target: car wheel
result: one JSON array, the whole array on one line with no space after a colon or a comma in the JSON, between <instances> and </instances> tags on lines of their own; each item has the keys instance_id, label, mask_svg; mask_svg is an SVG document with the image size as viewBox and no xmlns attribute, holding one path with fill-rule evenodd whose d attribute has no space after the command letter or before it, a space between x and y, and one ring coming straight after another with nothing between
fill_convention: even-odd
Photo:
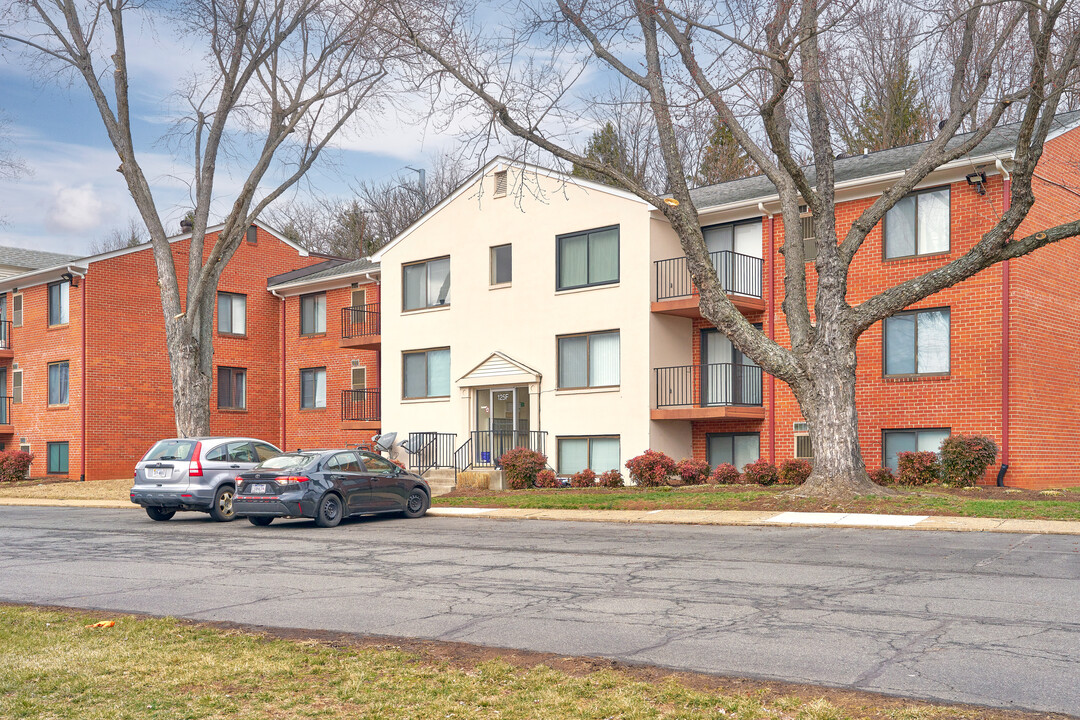
<instances>
[{"instance_id":1,"label":"car wheel","mask_svg":"<svg viewBox=\"0 0 1080 720\"><path fill-rule=\"evenodd\" d=\"M167 510L161 507L151 507L145 507L148 516L155 521L166 521L171 519L175 514L176 510Z\"/></svg>"},{"instance_id":2,"label":"car wheel","mask_svg":"<svg viewBox=\"0 0 1080 720\"><path fill-rule=\"evenodd\" d=\"M407 499L404 511L405 517L412 518L418 518L424 516L430 506L430 501L426 493L422 490L414 487Z\"/></svg>"},{"instance_id":3,"label":"car wheel","mask_svg":"<svg viewBox=\"0 0 1080 720\"><path fill-rule=\"evenodd\" d=\"M273 517L257 516L249 516L248 521L253 525L262 527L269 526L272 522L274 518Z\"/></svg>"},{"instance_id":4,"label":"car wheel","mask_svg":"<svg viewBox=\"0 0 1080 720\"><path fill-rule=\"evenodd\" d=\"M323 497L318 506L315 517L315 524L319 527L325 528L336 527L340 522L343 515L343 508L341 498L333 493L329 493Z\"/></svg>"},{"instance_id":5,"label":"car wheel","mask_svg":"<svg viewBox=\"0 0 1080 720\"><path fill-rule=\"evenodd\" d=\"M213 504L210 509L210 514L213 519L220 522L227 522L235 519L235 513L233 509L234 487L227 485L220 486L214 496Z\"/></svg>"}]
</instances>

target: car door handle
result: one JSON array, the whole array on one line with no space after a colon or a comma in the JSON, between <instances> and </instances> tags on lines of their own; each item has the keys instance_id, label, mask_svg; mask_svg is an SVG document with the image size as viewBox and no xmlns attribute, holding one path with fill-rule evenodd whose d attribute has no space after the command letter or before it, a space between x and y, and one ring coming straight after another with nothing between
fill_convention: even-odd
<instances>
[{"instance_id":1,"label":"car door handle","mask_svg":"<svg viewBox=\"0 0 1080 720\"><path fill-rule=\"evenodd\" d=\"M239 469L241 466L237 464L234 464L229 466L232 469Z\"/></svg>"}]
</instances>

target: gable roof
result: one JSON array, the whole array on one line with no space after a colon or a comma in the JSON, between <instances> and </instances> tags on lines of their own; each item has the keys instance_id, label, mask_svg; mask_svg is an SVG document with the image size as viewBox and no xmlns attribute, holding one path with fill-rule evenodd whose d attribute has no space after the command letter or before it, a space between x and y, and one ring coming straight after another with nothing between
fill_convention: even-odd
<instances>
[{"instance_id":1,"label":"gable roof","mask_svg":"<svg viewBox=\"0 0 1080 720\"><path fill-rule=\"evenodd\" d=\"M601 183L576 177L564 172L501 156L498 156L481 167L460 184L456 189L397 236L387 243L371 256L372 261L379 262L384 253L398 244L465 192L490 171L500 166L513 166L542 177L556 178L572 185L592 191L600 192L647 205L646 201L628 191Z\"/></svg>"},{"instance_id":2,"label":"gable roof","mask_svg":"<svg viewBox=\"0 0 1080 720\"><path fill-rule=\"evenodd\" d=\"M0 265L30 269L38 269L50 267L77 260L81 256L34 250L9 246L0 246Z\"/></svg>"},{"instance_id":3,"label":"gable roof","mask_svg":"<svg viewBox=\"0 0 1080 720\"><path fill-rule=\"evenodd\" d=\"M380 265L369 258L361 258L353 260L334 259L305 268L300 269L269 278L267 286L269 290L281 290L286 288L306 286L338 279L344 280L359 275L368 275L378 273Z\"/></svg>"},{"instance_id":4,"label":"gable roof","mask_svg":"<svg viewBox=\"0 0 1080 720\"><path fill-rule=\"evenodd\" d=\"M905 171L912 166L930 143L928 141L860 155L841 157L834 162L836 184L853 182ZM764 174L691 189L691 198L699 210L726 205L767 199L776 196L778 190ZM996 156L1003 160L1012 156L1021 123L997 126L966 156L957 161L963 164L976 157ZM1056 128L1048 140L1080 124L1080 111L1058 114L1054 119ZM952 148L964 142L970 133L953 137L945 147ZM804 168L809 183L816 183L816 173L812 165Z\"/></svg>"},{"instance_id":5,"label":"gable roof","mask_svg":"<svg viewBox=\"0 0 1080 720\"><path fill-rule=\"evenodd\" d=\"M459 386L464 387L484 385L525 383L538 382L541 378L541 374L528 366L496 350L483 361L457 380Z\"/></svg>"}]
</instances>

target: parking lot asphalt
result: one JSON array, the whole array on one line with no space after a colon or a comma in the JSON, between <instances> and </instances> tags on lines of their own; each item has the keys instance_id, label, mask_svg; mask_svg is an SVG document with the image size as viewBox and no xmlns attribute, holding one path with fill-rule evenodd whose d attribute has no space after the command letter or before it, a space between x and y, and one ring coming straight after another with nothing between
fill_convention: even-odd
<instances>
[{"instance_id":1,"label":"parking lot asphalt","mask_svg":"<svg viewBox=\"0 0 1080 720\"><path fill-rule=\"evenodd\" d=\"M217 525L201 514L183 514L164 524L123 510L0 506L0 600L375 635L448 640L569 655L587 655L703 672L830 685L926 699L1080 715L1080 537L1064 535L922 532L854 528L754 527L447 518L354 520L327 531L297 520L258 529L243 521Z\"/></svg>"}]
</instances>

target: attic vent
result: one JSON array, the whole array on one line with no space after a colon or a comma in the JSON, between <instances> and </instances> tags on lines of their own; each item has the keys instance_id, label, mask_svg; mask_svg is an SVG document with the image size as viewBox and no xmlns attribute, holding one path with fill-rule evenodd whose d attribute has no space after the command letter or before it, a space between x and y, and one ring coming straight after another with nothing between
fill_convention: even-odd
<instances>
[{"instance_id":1,"label":"attic vent","mask_svg":"<svg viewBox=\"0 0 1080 720\"><path fill-rule=\"evenodd\" d=\"M27 438L25 437L20 437L20 443L24 444L27 443Z\"/></svg>"},{"instance_id":2,"label":"attic vent","mask_svg":"<svg viewBox=\"0 0 1080 720\"><path fill-rule=\"evenodd\" d=\"M360 366L360 361L356 359L355 359L351 361L351 365L354 369L355 368Z\"/></svg>"},{"instance_id":3,"label":"attic vent","mask_svg":"<svg viewBox=\"0 0 1080 720\"><path fill-rule=\"evenodd\" d=\"M14 362L13 365L13 370L15 370L19 369L19 364L16 362Z\"/></svg>"},{"instance_id":4,"label":"attic vent","mask_svg":"<svg viewBox=\"0 0 1080 720\"><path fill-rule=\"evenodd\" d=\"M494 172L494 197L501 197L506 195L508 182L506 170Z\"/></svg>"}]
</instances>

